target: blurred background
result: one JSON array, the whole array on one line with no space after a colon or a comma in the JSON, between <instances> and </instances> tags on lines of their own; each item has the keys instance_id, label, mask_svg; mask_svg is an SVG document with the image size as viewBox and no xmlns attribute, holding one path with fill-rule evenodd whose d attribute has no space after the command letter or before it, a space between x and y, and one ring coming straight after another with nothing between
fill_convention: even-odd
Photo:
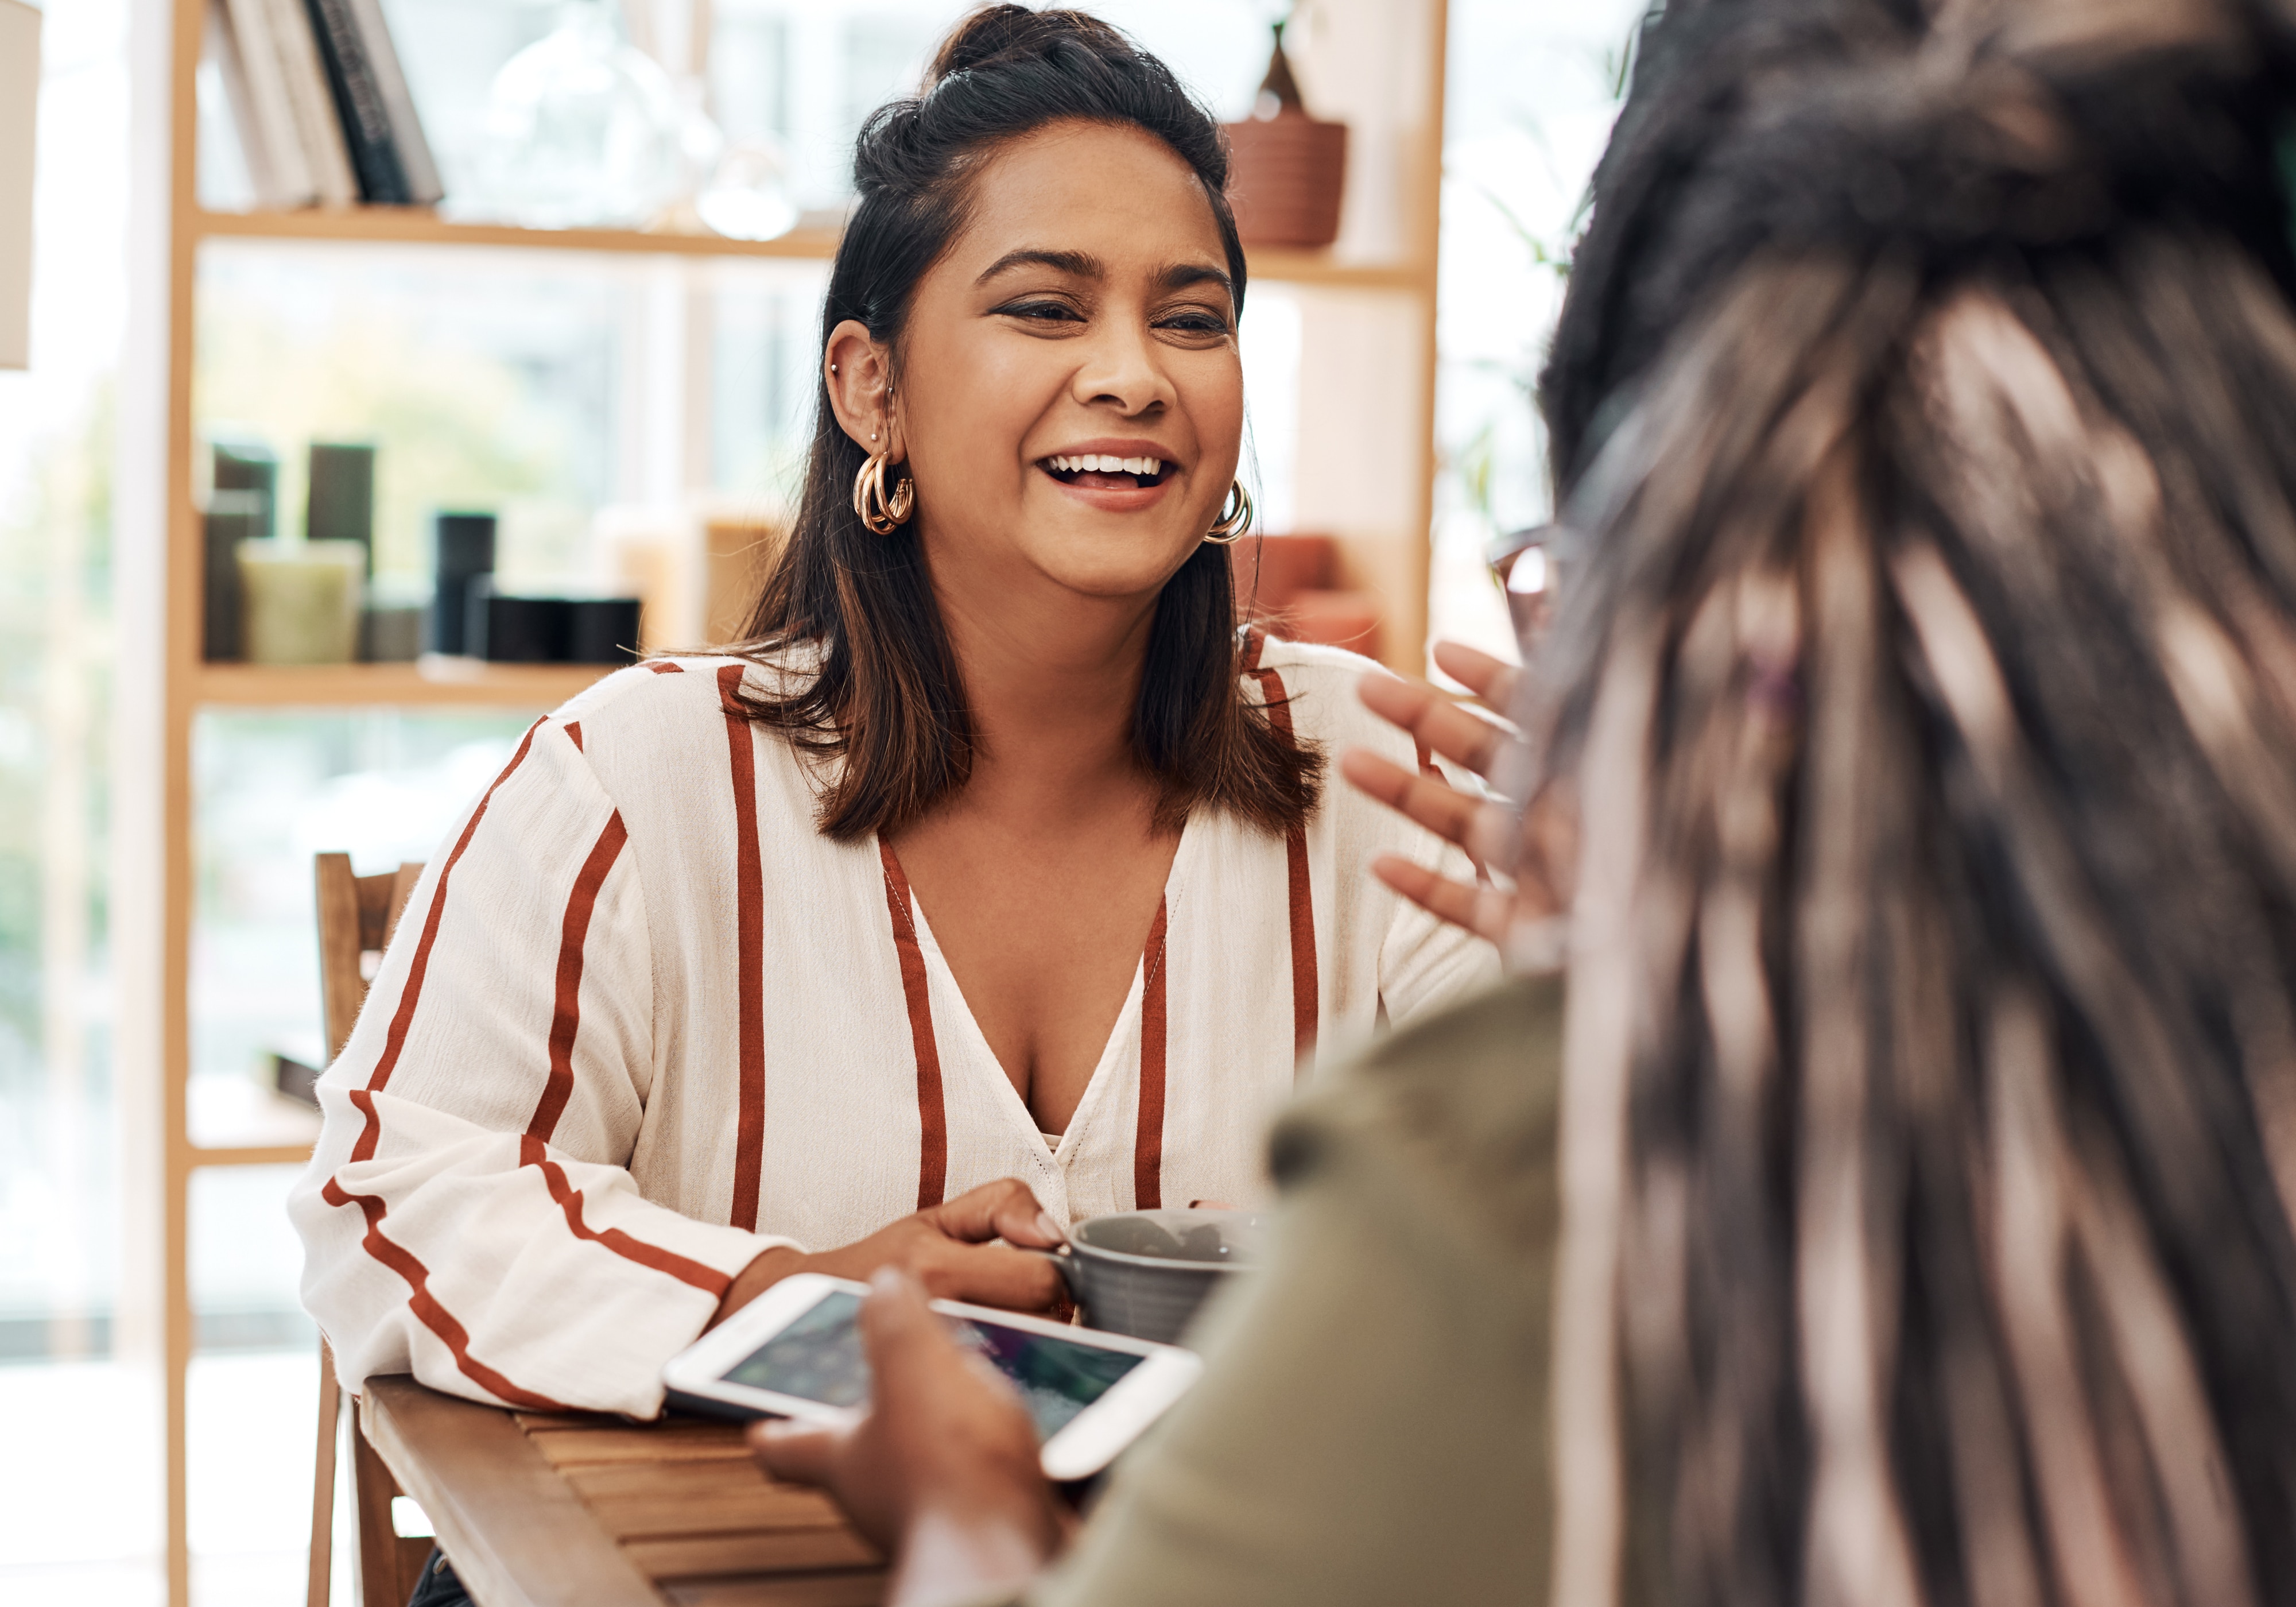
<instances>
[{"instance_id":1,"label":"blurred background","mask_svg":"<svg viewBox=\"0 0 2296 1607\"><path fill-rule=\"evenodd\" d=\"M773 540L811 418L818 298L860 119L914 83L931 46L964 8L939 0L380 0L414 123L396 126L398 193L265 86L264 4L239 0L0 0L36 20L37 70L27 365L0 374L0 1438L50 1455L0 1457L0 1602L275 1603L303 1599L317 1338L296 1302L300 1255L281 1207L316 1119L293 1095L295 1068L322 1063L312 856L343 849L363 874L424 857L527 724L603 668L559 649L515 650L507 614L448 607L450 580L509 603L631 603L644 646L708 640ZM1299 626L1421 674L1436 635L1510 652L1509 603L1487 559L1496 541L1550 511L1531 386L1629 58L1637 0L1308 0L1287 22L1304 108L1262 102L1278 5L1253 0L1096 0L1089 4L1164 56L1223 119L1275 127L1299 112L1349 130L1324 232L1262 218L1242 337L1267 578L1284 580ZM324 642L276 610L290 581L340 603ZM451 540L484 528L484 566L449 576Z\"/></svg>"}]
</instances>

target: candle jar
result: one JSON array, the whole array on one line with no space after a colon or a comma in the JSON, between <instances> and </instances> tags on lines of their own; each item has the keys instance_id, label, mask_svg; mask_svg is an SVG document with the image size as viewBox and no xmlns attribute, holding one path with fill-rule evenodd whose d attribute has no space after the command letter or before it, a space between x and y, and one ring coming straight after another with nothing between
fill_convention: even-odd
<instances>
[{"instance_id":1,"label":"candle jar","mask_svg":"<svg viewBox=\"0 0 2296 1607\"><path fill-rule=\"evenodd\" d=\"M243 641L246 660L258 664L299 665L349 662L357 656L367 553L357 541L329 540L298 543L260 539L241 543L238 553L244 603Z\"/></svg>"}]
</instances>

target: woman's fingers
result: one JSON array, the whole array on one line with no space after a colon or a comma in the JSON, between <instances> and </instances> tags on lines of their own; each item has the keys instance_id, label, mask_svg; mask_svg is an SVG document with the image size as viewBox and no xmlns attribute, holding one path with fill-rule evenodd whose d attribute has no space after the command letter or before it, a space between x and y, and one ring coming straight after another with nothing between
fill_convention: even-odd
<instances>
[{"instance_id":1,"label":"woman's fingers","mask_svg":"<svg viewBox=\"0 0 2296 1607\"><path fill-rule=\"evenodd\" d=\"M1520 675L1517 667L1463 644L1445 641L1434 644L1433 659L1438 668L1473 693L1487 707L1503 713L1512 709Z\"/></svg>"},{"instance_id":2,"label":"woman's fingers","mask_svg":"<svg viewBox=\"0 0 2296 1607\"><path fill-rule=\"evenodd\" d=\"M948 1245L942 1252L913 1262L911 1269L918 1275L934 1297L1013 1310L1041 1313L1054 1311L1065 1298L1066 1287L1052 1259L1046 1254L1002 1245Z\"/></svg>"},{"instance_id":3,"label":"woman's fingers","mask_svg":"<svg viewBox=\"0 0 2296 1607\"><path fill-rule=\"evenodd\" d=\"M1483 776L1489 776L1510 737L1505 730L1464 709L1425 685L1382 674L1363 676L1358 684L1358 698L1372 712L1411 734L1416 743Z\"/></svg>"},{"instance_id":4,"label":"woman's fingers","mask_svg":"<svg viewBox=\"0 0 2296 1607\"><path fill-rule=\"evenodd\" d=\"M776 1479L819 1486L830 1480L835 1456L851 1429L782 1420L754 1423L747 1432L747 1443L754 1459Z\"/></svg>"},{"instance_id":5,"label":"woman's fingers","mask_svg":"<svg viewBox=\"0 0 2296 1607\"><path fill-rule=\"evenodd\" d=\"M1502 942L1510 930L1516 906L1515 896L1488 886L1456 882L1424 866L1402 856L1384 855L1374 861L1374 869L1382 881L1406 898L1445 921L1465 929L1495 943Z\"/></svg>"},{"instance_id":6,"label":"woman's fingers","mask_svg":"<svg viewBox=\"0 0 2296 1607\"><path fill-rule=\"evenodd\" d=\"M1513 867L1518 834L1513 828L1513 817L1504 807L1459 792L1443 782L1407 770L1365 749L1350 748L1341 755L1340 772L1353 786L1466 851L1476 862L1506 871Z\"/></svg>"},{"instance_id":7,"label":"woman's fingers","mask_svg":"<svg viewBox=\"0 0 2296 1607\"><path fill-rule=\"evenodd\" d=\"M980 1243L1000 1238L1010 1243L1049 1249L1063 1242L1062 1234L1023 1181L1007 1177L975 1188L924 1213L953 1238Z\"/></svg>"}]
</instances>

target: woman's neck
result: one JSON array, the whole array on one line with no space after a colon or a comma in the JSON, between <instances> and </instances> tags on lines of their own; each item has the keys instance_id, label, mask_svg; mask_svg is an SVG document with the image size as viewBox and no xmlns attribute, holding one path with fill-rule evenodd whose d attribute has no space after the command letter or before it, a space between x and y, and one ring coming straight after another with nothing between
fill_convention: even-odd
<instances>
[{"instance_id":1,"label":"woman's neck","mask_svg":"<svg viewBox=\"0 0 2296 1607\"><path fill-rule=\"evenodd\" d=\"M1157 598L1087 598L1033 576L1037 584L1003 589L994 597L958 584L934 586L945 627L960 668L974 732L974 763L960 807L1056 818L1105 802L1115 793L1136 794L1144 783L1132 750L1133 720Z\"/></svg>"}]
</instances>

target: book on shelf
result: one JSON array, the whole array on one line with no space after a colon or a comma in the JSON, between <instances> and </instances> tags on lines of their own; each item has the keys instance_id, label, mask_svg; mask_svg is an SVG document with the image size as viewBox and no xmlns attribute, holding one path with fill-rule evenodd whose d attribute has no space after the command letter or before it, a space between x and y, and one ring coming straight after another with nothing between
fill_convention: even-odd
<instances>
[{"instance_id":1,"label":"book on shelf","mask_svg":"<svg viewBox=\"0 0 2296 1607\"><path fill-rule=\"evenodd\" d=\"M378 0L348 0L387 118L412 205L433 206L444 198L444 188Z\"/></svg>"},{"instance_id":2,"label":"book on shelf","mask_svg":"<svg viewBox=\"0 0 2296 1607\"><path fill-rule=\"evenodd\" d=\"M265 208L289 209L309 206L317 201L316 190L289 102L280 54L274 43L264 0L210 0L209 39L258 203Z\"/></svg>"},{"instance_id":3,"label":"book on shelf","mask_svg":"<svg viewBox=\"0 0 2296 1607\"><path fill-rule=\"evenodd\" d=\"M219 73L258 206L276 209L359 203L431 205L444 197L442 185L378 0L210 0L208 48Z\"/></svg>"},{"instance_id":4,"label":"book on shelf","mask_svg":"<svg viewBox=\"0 0 2296 1607\"><path fill-rule=\"evenodd\" d=\"M278 52L298 139L312 168L317 201L324 206L349 206L361 200L361 191L354 172L316 36L301 0L251 0L262 8Z\"/></svg>"},{"instance_id":5,"label":"book on shelf","mask_svg":"<svg viewBox=\"0 0 2296 1607\"><path fill-rule=\"evenodd\" d=\"M363 197L368 203L429 205L441 199L442 191L376 0L308 0L308 12Z\"/></svg>"}]
</instances>

